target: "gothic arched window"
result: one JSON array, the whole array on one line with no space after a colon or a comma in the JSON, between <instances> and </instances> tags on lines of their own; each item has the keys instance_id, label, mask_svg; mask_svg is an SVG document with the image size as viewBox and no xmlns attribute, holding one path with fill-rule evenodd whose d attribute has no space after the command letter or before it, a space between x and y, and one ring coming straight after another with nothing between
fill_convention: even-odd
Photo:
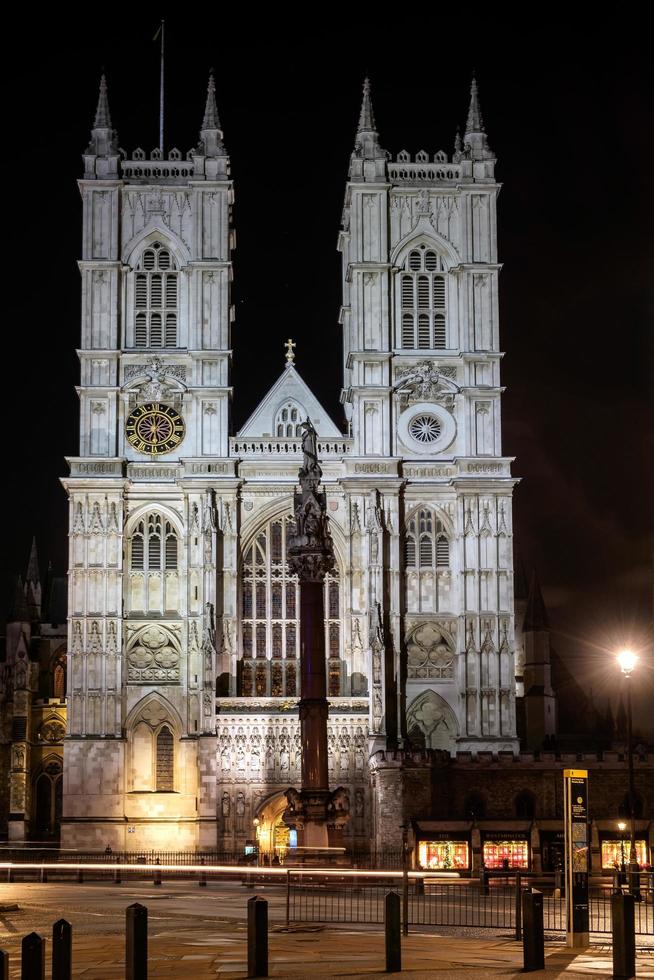
<instances>
[{"instance_id":1,"label":"gothic arched window","mask_svg":"<svg viewBox=\"0 0 654 980\"><path fill-rule=\"evenodd\" d=\"M134 292L135 311L134 346L138 348L172 348L177 346L179 305L179 279L177 267L170 251L159 242L155 242L143 252L137 265Z\"/></svg>"},{"instance_id":2,"label":"gothic arched window","mask_svg":"<svg viewBox=\"0 0 654 980\"><path fill-rule=\"evenodd\" d=\"M163 521L161 516L155 513L151 513L137 524L131 536L131 570L155 571L170 570L177 570L178 564L178 541L176 532L169 521Z\"/></svg>"},{"instance_id":3,"label":"gothic arched window","mask_svg":"<svg viewBox=\"0 0 654 980\"><path fill-rule=\"evenodd\" d=\"M163 725L156 736L156 791L172 792L174 788L174 741L172 732L167 725Z\"/></svg>"},{"instance_id":4,"label":"gothic arched window","mask_svg":"<svg viewBox=\"0 0 654 980\"><path fill-rule=\"evenodd\" d=\"M447 345L447 334L446 277L441 257L424 244L410 251L400 275L398 321L400 325L400 347L412 349L444 349Z\"/></svg>"},{"instance_id":5,"label":"gothic arched window","mask_svg":"<svg viewBox=\"0 0 654 980\"><path fill-rule=\"evenodd\" d=\"M299 588L297 576L289 574L286 558L287 536L292 517L277 518L260 530L245 552L243 562L242 609L242 657L239 667L238 689L241 696L300 696L299 651ZM324 589L325 615L325 643L329 692L332 697L341 694L343 666L341 655L340 584L337 575L326 576Z\"/></svg>"},{"instance_id":6,"label":"gothic arched window","mask_svg":"<svg viewBox=\"0 0 654 980\"><path fill-rule=\"evenodd\" d=\"M56 656L52 664L52 680L51 689L53 698L66 699L66 683L67 661L65 652Z\"/></svg>"},{"instance_id":7,"label":"gothic arched window","mask_svg":"<svg viewBox=\"0 0 654 980\"><path fill-rule=\"evenodd\" d=\"M302 433L301 424L306 418L306 412L298 403L293 400L289 400L281 406L276 415L274 429L274 435L278 438L296 438L301 437Z\"/></svg>"},{"instance_id":8,"label":"gothic arched window","mask_svg":"<svg viewBox=\"0 0 654 980\"><path fill-rule=\"evenodd\" d=\"M408 568L428 569L432 570L449 568L450 561L449 550L449 539L442 521L437 518L431 509L421 508L412 516L407 525L405 544L405 563Z\"/></svg>"},{"instance_id":9,"label":"gothic arched window","mask_svg":"<svg viewBox=\"0 0 654 980\"><path fill-rule=\"evenodd\" d=\"M128 566L130 574L128 581L128 608L133 612L155 612L163 613L177 610L179 601L179 540L177 532L169 520L153 511L137 522L128 540Z\"/></svg>"}]
</instances>

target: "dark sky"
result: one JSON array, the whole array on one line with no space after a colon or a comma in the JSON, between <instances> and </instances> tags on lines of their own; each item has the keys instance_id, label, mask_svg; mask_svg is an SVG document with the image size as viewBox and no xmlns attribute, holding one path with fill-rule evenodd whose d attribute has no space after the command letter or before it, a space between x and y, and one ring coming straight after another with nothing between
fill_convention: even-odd
<instances>
[{"instance_id":1,"label":"dark sky","mask_svg":"<svg viewBox=\"0 0 654 980\"><path fill-rule=\"evenodd\" d=\"M358 116L362 75L370 73L381 143L395 155L401 149L451 152L456 127L465 121L471 72L476 70L487 133L498 158L501 295L504 452L516 456L516 546L527 568L536 566L550 613L555 647L585 677L600 701L617 690L608 653L627 640L643 650L643 675L654 676L652 645L653 269L651 172L654 155L651 56L637 35L562 34L556 24L522 35L459 20L390 19L391 39L347 27L334 8L341 27L334 35L281 22L253 41L253 29L205 14L197 27L178 15L167 21L166 145L186 150L197 141L209 67L215 68L219 107L236 187L234 424L242 423L283 368L283 339L296 338L298 368L338 423L341 353L338 233L348 161ZM3 561L7 573L24 569L33 532L42 555L62 574L67 566L67 507L58 477L66 472L63 456L76 454L79 309L80 204L76 183L94 112L100 69L107 71L112 117L122 147L152 149L158 141L158 45L151 43L158 19L106 13L97 23L78 16L17 26L12 38L20 59L6 77L4 133L11 136L4 196L9 255L5 271L6 380L12 387L10 423L5 425L5 471L10 495Z\"/></svg>"}]
</instances>

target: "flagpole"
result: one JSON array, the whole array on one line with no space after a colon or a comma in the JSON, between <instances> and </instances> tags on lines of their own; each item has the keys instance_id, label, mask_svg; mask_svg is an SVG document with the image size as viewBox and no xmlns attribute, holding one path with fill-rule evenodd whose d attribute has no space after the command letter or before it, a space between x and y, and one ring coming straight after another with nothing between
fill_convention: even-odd
<instances>
[{"instance_id":1,"label":"flagpole","mask_svg":"<svg viewBox=\"0 0 654 980\"><path fill-rule=\"evenodd\" d=\"M161 25L161 45L160 68L160 102L159 125L159 149L163 158L164 148L164 29L164 21L162 18Z\"/></svg>"}]
</instances>

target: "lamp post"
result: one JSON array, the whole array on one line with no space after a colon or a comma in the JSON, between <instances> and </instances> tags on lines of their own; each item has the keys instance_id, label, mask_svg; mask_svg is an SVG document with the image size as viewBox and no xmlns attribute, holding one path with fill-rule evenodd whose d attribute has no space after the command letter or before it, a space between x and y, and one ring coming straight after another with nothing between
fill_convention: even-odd
<instances>
[{"instance_id":1,"label":"lamp post","mask_svg":"<svg viewBox=\"0 0 654 980\"><path fill-rule=\"evenodd\" d=\"M625 863L624 840L624 832L626 828L626 824L623 822L619 822L618 826L621 836L620 840L621 862L621 870L624 874L625 868Z\"/></svg>"},{"instance_id":2,"label":"lamp post","mask_svg":"<svg viewBox=\"0 0 654 980\"><path fill-rule=\"evenodd\" d=\"M636 666L638 658L632 651L625 649L618 653L617 660L621 670L626 679L627 703L627 746L628 768L628 795L630 848L629 853L630 891L638 902L641 898L639 886L638 866L635 841L635 802L632 733L632 717L631 676Z\"/></svg>"}]
</instances>

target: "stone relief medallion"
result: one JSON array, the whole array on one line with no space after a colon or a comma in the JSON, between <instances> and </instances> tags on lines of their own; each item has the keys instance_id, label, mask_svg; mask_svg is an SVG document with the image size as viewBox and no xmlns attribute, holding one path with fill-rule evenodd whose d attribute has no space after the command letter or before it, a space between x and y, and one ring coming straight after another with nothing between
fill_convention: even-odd
<instances>
[{"instance_id":1,"label":"stone relief medallion","mask_svg":"<svg viewBox=\"0 0 654 980\"><path fill-rule=\"evenodd\" d=\"M175 683L179 681L180 670L179 665L180 658L179 643L177 639L169 629L158 625L150 625L138 631L132 640L127 652L128 678L129 682L149 682L153 681Z\"/></svg>"},{"instance_id":2,"label":"stone relief medallion","mask_svg":"<svg viewBox=\"0 0 654 980\"><path fill-rule=\"evenodd\" d=\"M39 732L39 736L41 740L51 743L61 742L65 738L66 729L64 724L59 718L48 718L41 726Z\"/></svg>"},{"instance_id":3,"label":"stone relief medallion","mask_svg":"<svg viewBox=\"0 0 654 980\"><path fill-rule=\"evenodd\" d=\"M408 676L415 679L428 678L451 679L454 675L454 655L446 637L437 623L427 622L415 628L408 638L407 646Z\"/></svg>"}]
</instances>

